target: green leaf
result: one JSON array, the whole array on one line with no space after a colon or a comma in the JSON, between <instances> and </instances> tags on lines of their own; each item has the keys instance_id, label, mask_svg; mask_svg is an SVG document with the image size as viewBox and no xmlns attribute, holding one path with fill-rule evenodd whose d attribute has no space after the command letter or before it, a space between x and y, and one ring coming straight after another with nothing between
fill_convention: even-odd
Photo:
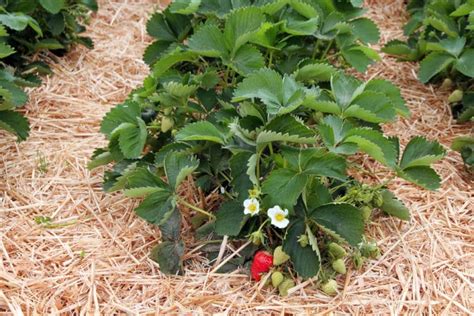
<instances>
[{"instance_id":1,"label":"green leaf","mask_svg":"<svg viewBox=\"0 0 474 316\"><path fill-rule=\"evenodd\" d=\"M16 112L7 110L8 111L0 111L0 128L5 130L16 135L18 140L19 141L23 141L28 137L30 129L27 119L21 114Z\"/></svg>"},{"instance_id":2,"label":"green leaf","mask_svg":"<svg viewBox=\"0 0 474 316\"><path fill-rule=\"evenodd\" d=\"M308 64L296 70L293 75L296 80L307 83L318 82L325 82L330 81L332 76L337 72L336 68L331 65L327 64L317 63Z\"/></svg>"},{"instance_id":3,"label":"green leaf","mask_svg":"<svg viewBox=\"0 0 474 316\"><path fill-rule=\"evenodd\" d=\"M456 37L458 34L457 26L453 19L448 18L450 17L438 15L436 16L430 16L425 18L424 21L425 24L429 24L436 29L447 34L448 36L452 37Z\"/></svg>"},{"instance_id":4,"label":"green leaf","mask_svg":"<svg viewBox=\"0 0 474 316\"><path fill-rule=\"evenodd\" d=\"M189 38L188 42L188 46L192 51L204 56L211 57L221 57L226 56L227 52L225 44L225 40L223 34L217 26L213 24L209 24L201 27Z\"/></svg>"},{"instance_id":5,"label":"green leaf","mask_svg":"<svg viewBox=\"0 0 474 316\"><path fill-rule=\"evenodd\" d=\"M123 123L129 125L119 130L119 142L120 148L125 158L132 159L140 157L146 142L148 135L145 122L140 118L136 118L137 124Z\"/></svg>"},{"instance_id":6,"label":"green leaf","mask_svg":"<svg viewBox=\"0 0 474 316\"><path fill-rule=\"evenodd\" d=\"M361 242L364 231L364 221L362 213L360 210L349 204L343 203L331 203L319 207L312 212L308 217L312 220L326 231L333 235L340 237L353 246L357 246Z\"/></svg>"},{"instance_id":7,"label":"green leaf","mask_svg":"<svg viewBox=\"0 0 474 316\"><path fill-rule=\"evenodd\" d=\"M237 201L227 201L222 204L216 214L216 225L215 230L218 235L225 236L238 236L241 230L248 218L244 214L244 209L243 204Z\"/></svg>"},{"instance_id":8,"label":"green leaf","mask_svg":"<svg viewBox=\"0 0 474 316\"><path fill-rule=\"evenodd\" d=\"M365 72L370 64L371 64L375 61L381 59L375 51L368 47L355 45L355 46L344 48L341 51L342 55L347 62L359 72Z\"/></svg>"},{"instance_id":9,"label":"green leaf","mask_svg":"<svg viewBox=\"0 0 474 316\"><path fill-rule=\"evenodd\" d=\"M181 241L176 242L172 241L164 241L154 248L151 252L150 258L154 261L158 263L160 267L160 271L166 274L174 274L178 273L181 267L181 258L184 253L185 248L183 242Z\"/></svg>"},{"instance_id":10,"label":"green leaf","mask_svg":"<svg viewBox=\"0 0 474 316\"><path fill-rule=\"evenodd\" d=\"M422 83L426 83L432 78L447 68L451 64L455 61L455 58L451 55L447 53L441 52L432 52L423 59L420 64L420 69L418 75L419 79Z\"/></svg>"},{"instance_id":11,"label":"green leaf","mask_svg":"<svg viewBox=\"0 0 474 316\"><path fill-rule=\"evenodd\" d=\"M252 72L259 70L265 66L265 60L263 56L259 50L250 44L247 44L240 47L236 52L230 64L230 65L234 70L243 75L246 75Z\"/></svg>"},{"instance_id":12,"label":"green leaf","mask_svg":"<svg viewBox=\"0 0 474 316\"><path fill-rule=\"evenodd\" d=\"M148 195L139 205L135 210L138 216L144 219L150 223L156 225L160 225L167 221L170 217L175 208L175 201L173 196L169 192L165 191L158 191Z\"/></svg>"},{"instance_id":13,"label":"green leaf","mask_svg":"<svg viewBox=\"0 0 474 316\"><path fill-rule=\"evenodd\" d=\"M358 18L350 22L353 28L354 34L360 38L362 42L367 43L377 43L380 38L380 33L378 28L376 24L371 20L367 18Z\"/></svg>"},{"instance_id":14,"label":"green leaf","mask_svg":"<svg viewBox=\"0 0 474 316\"><path fill-rule=\"evenodd\" d=\"M301 193L302 193L307 181L307 175L288 169L278 169L272 171L262 185L262 193L266 194L265 203L269 208L275 205L278 205L284 208L292 209Z\"/></svg>"},{"instance_id":15,"label":"green leaf","mask_svg":"<svg viewBox=\"0 0 474 316\"><path fill-rule=\"evenodd\" d=\"M474 78L474 49L470 48L471 49L466 49L462 54L457 61L455 65L456 69L463 74L469 77Z\"/></svg>"},{"instance_id":16,"label":"green leaf","mask_svg":"<svg viewBox=\"0 0 474 316\"><path fill-rule=\"evenodd\" d=\"M279 116L270 121L258 135L256 140L257 144L265 146L267 143L276 141L280 142L301 143L307 143L311 144L315 142L315 133L300 120L290 115L282 115L284 116Z\"/></svg>"},{"instance_id":17,"label":"green leaf","mask_svg":"<svg viewBox=\"0 0 474 316\"><path fill-rule=\"evenodd\" d=\"M163 12L156 12L147 22L146 28L149 35L159 40L171 42L177 42L182 41L187 34L191 26L189 18L183 15L170 13L168 9Z\"/></svg>"},{"instance_id":18,"label":"green leaf","mask_svg":"<svg viewBox=\"0 0 474 316\"><path fill-rule=\"evenodd\" d=\"M124 195L131 197L143 197L153 193L161 191L165 191L169 192L168 186L161 179L161 178L151 172L145 167L141 167L136 169L129 173L126 177L126 188L124 191Z\"/></svg>"},{"instance_id":19,"label":"green leaf","mask_svg":"<svg viewBox=\"0 0 474 316\"><path fill-rule=\"evenodd\" d=\"M331 89L334 97L338 105L343 109L350 105L357 91L361 85L361 82L355 78L347 75L341 72L337 72L331 79Z\"/></svg>"},{"instance_id":20,"label":"green leaf","mask_svg":"<svg viewBox=\"0 0 474 316\"><path fill-rule=\"evenodd\" d=\"M413 167L409 167L402 170L404 171L399 172L398 175L403 178L420 186L429 190L435 190L439 188L441 179L437 173L433 169L428 166L415 166Z\"/></svg>"},{"instance_id":21,"label":"green leaf","mask_svg":"<svg viewBox=\"0 0 474 316\"><path fill-rule=\"evenodd\" d=\"M59 13L62 9L64 9L66 4L65 0L39 0L39 2L44 9L53 14L55 14Z\"/></svg>"},{"instance_id":22,"label":"green leaf","mask_svg":"<svg viewBox=\"0 0 474 316\"><path fill-rule=\"evenodd\" d=\"M237 102L251 98L258 98L266 105L268 114L273 115L280 115L292 112L303 103L305 94L303 87L292 78L287 75L285 75L283 79L276 71L266 68L264 68L247 76L237 87L234 92L234 97L231 102Z\"/></svg>"},{"instance_id":23,"label":"green leaf","mask_svg":"<svg viewBox=\"0 0 474 316\"><path fill-rule=\"evenodd\" d=\"M382 211L390 215L398 218L402 220L409 221L410 219L410 212L408 208L400 201L396 198L394 194L388 190L382 190L383 203L381 207L380 207Z\"/></svg>"},{"instance_id":24,"label":"green leaf","mask_svg":"<svg viewBox=\"0 0 474 316\"><path fill-rule=\"evenodd\" d=\"M170 12L174 13L187 15L188 14L192 14L196 12L201 4L201 0L175 0L170 4L169 8Z\"/></svg>"},{"instance_id":25,"label":"green leaf","mask_svg":"<svg viewBox=\"0 0 474 316\"><path fill-rule=\"evenodd\" d=\"M449 38L439 41L440 46L446 51L452 55L456 57L458 57L463 50L464 47L466 43L466 39L463 37L456 37L454 38Z\"/></svg>"},{"instance_id":26,"label":"green leaf","mask_svg":"<svg viewBox=\"0 0 474 316\"><path fill-rule=\"evenodd\" d=\"M171 42L157 40L150 45L146 48L143 56L143 60L144 60L146 64L150 66L154 64L170 47Z\"/></svg>"},{"instance_id":27,"label":"green leaf","mask_svg":"<svg viewBox=\"0 0 474 316\"><path fill-rule=\"evenodd\" d=\"M306 166L302 169L305 174L311 175L324 176L336 179L342 180L346 180L346 160L338 155L331 153L324 152L320 152L319 154L313 156L308 162Z\"/></svg>"},{"instance_id":28,"label":"green leaf","mask_svg":"<svg viewBox=\"0 0 474 316\"><path fill-rule=\"evenodd\" d=\"M382 93L389 98L392 105L397 113L402 116L407 117L410 115L410 111L406 105L404 100L401 95L400 89L388 80L378 79L372 79L366 83L365 91L373 91L377 92Z\"/></svg>"},{"instance_id":29,"label":"green leaf","mask_svg":"<svg viewBox=\"0 0 474 316\"><path fill-rule=\"evenodd\" d=\"M396 117L396 113L392 106L390 99L388 98L382 93L370 91L366 91L362 93L352 101L352 105L347 108L344 112L345 117L354 117L368 122L375 123L380 123L393 121Z\"/></svg>"},{"instance_id":30,"label":"green leaf","mask_svg":"<svg viewBox=\"0 0 474 316\"><path fill-rule=\"evenodd\" d=\"M96 155L95 152L91 160L87 165L88 170L91 170L96 168L100 166L106 165L114 161L114 160L110 152L106 151L103 151Z\"/></svg>"},{"instance_id":31,"label":"green leaf","mask_svg":"<svg viewBox=\"0 0 474 316\"><path fill-rule=\"evenodd\" d=\"M8 14L0 14L0 23L16 31L23 31L29 25L38 35L42 36L43 34L41 29L37 21L31 17L19 12Z\"/></svg>"},{"instance_id":32,"label":"green leaf","mask_svg":"<svg viewBox=\"0 0 474 316\"><path fill-rule=\"evenodd\" d=\"M164 167L168 182L171 187L176 190L181 182L189 175L196 170L199 165L199 161L195 157L183 152L170 152L166 157L164 161Z\"/></svg>"},{"instance_id":33,"label":"green leaf","mask_svg":"<svg viewBox=\"0 0 474 316\"><path fill-rule=\"evenodd\" d=\"M300 277L305 278L315 277L319 273L321 266L321 259L318 251L313 250L312 246L308 245L306 247L302 247L298 241L300 236L306 234L306 226L303 219L296 219L291 221L284 240L283 241L283 251L289 255L294 268Z\"/></svg>"},{"instance_id":34,"label":"green leaf","mask_svg":"<svg viewBox=\"0 0 474 316\"><path fill-rule=\"evenodd\" d=\"M162 57L154 64L153 69L153 74L155 78L158 78L166 72L173 66L178 63L184 62L186 61L191 62L195 60L198 56L195 52L189 51L184 51L178 47L173 51L169 52L169 53Z\"/></svg>"},{"instance_id":35,"label":"green leaf","mask_svg":"<svg viewBox=\"0 0 474 316\"><path fill-rule=\"evenodd\" d=\"M65 49L65 46L62 44L57 40L52 38L47 38L49 39L45 39L38 41L39 42L35 43L34 48L35 51L46 50L52 50Z\"/></svg>"},{"instance_id":36,"label":"green leaf","mask_svg":"<svg viewBox=\"0 0 474 316\"><path fill-rule=\"evenodd\" d=\"M400 162L400 167L403 169L418 166L428 166L433 163L443 158L445 154L445 150L439 143L435 141L431 142L422 137L413 137L410 141L406 146Z\"/></svg>"},{"instance_id":37,"label":"green leaf","mask_svg":"<svg viewBox=\"0 0 474 316\"><path fill-rule=\"evenodd\" d=\"M247 173L249 161L253 153L245 151L234 154L229 161L231 172L232 179L231 183L233 191L238 194L238 201L242 201L247 198L248 194L248 190L252 189L253 185Z\"/></svg>"},{"instance_id":38,"label":"green leaf","mask_svg":"<svg viewBox=\"0 0 474 316\"><path fill-rule=\"evenodd\" d=\"M356 128L348 132L348 136L343 140L346 142L356 143L361 151L365 152L376 160L390 167L395 167L397 158L397 152L394 144L381 133L377 131L371 129L365 128Z\"/></svg>"},{"instance_id":39,"label":"green leaf","mask_svg":"<svg viewBox=\"0 0 474 316\"><path fill-rule=\"evenodd\" d=\"M416 54L416 50L412 48L406 43L399 40L391 40L382 48L382 52L384 52L391 55L402 56L405 58L409 58L409 56L412 56Z\"/></svg>"},{"instance_id":40,"label":"green leaf","mask_svg":"<svg viewBox=\"0 0 474 316\"><path fill-rule=\"evenodd\" d=\"M123 123L129 123L136 124L137 120L137 117L140 117L140 107L137 103L127 101L118 105L106 114L101 124L100 132L109 136L117 127Z\"/></svg>"},{"instance_id":41,"label":"green leaf","mask_svg":"<svg viewBox=\"0 0 474 316\"><path fill-rule=\"evenodd\" d=\"M163 224L159 225L159 227L161 234L161 239L165 241L178 241L180 240L181 230L181 214L180 212L176 207L170 216Z\"/></svg>"},{"instance_id":42,"label":"green leaf","mask_svg":"<svg viewBox=\"0 0 474 316\"><path fill-rule=\"evenodd\" d=\"M327 148L332 152L339 154L346 154L344 155L354 154L357 150L357 145L352 143L344 143L343 141L347 134L353 127L350 123L344 121L338 117L330 115L332 116L326 116L319 125L318 128L323 141Z\"/></svg>"},{"instance_id":43,"label":"green leaf","mask_svg":"<svg viewBox=\"0 0 474 316\"><path fill-rule=\"evenodd\" d=\"M265 21L265 17L259 7L245 7L232 11L227 17L224 31L224 35L227 46L232 53L232 55L243 45L249 41Z\"/></svg>"},{"instance_id":44,"label":"green leaf","mask_svg":"<svg viewBox=\"0 0 474 316\"><path fill-rule=\"evenodd\" d=\"M9 56L14 53L17 51L14 48L7 44L2 42L0 42L0 59Z\"/></svg>"},{"instance_id":45,"label":"green leaf","mask_svg":"<svg viewBox=\"0 0 474 316\"><path fill-rule=\"evenodd\" d=\"M174 138L178 141L208 141L223 144L226 142L226 138L224 134L211 123L207 121L201 121L192 123L185 126L180 130L178 132Z\"/></svg>"}]
</instances>

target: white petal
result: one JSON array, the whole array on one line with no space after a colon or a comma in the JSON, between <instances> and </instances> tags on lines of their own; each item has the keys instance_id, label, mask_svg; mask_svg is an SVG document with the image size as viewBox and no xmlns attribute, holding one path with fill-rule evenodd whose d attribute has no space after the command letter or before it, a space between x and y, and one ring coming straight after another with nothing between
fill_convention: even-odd
<instances>
[{"instance_id":1,"label":"white petal","mask_svg":"<svg viewBox=\"0 0 474 316\"><path fill-rule=\"evenodd\" d=\"M243 205L246 209L252 202L251 199L246 199L243 204Z\"/></svg>"},{"instance_id":2,"label":"white petal","mask_svg":"<svg viewBox=\"0 0 474 316\"><path fill-rule=\"evenodd\" d=\"M248 208L245 208L244 210L244 214L252 214Z\"/></svg>"},{"instance_id":3,"label":"white petal","mask_svg":"<svg viewBox=\"0 0 474 316\"><path fill-rule=\"evenodd\" d=\"M282 229L288 226L289 222L288 218L283 220L278 222L277 221L274 225L272 221L272 224L275 226L281 229Z\"/></svg>"},{"instance_id":4,"label":"white petal","mask_svg":"<svg viewBox=\"0 0 474 316\"><path fill-rule=\"evenodd\" d=\"M285 217L288 216L289 212L288 209L284 209L283 211L285 215Z\"/></svg>"}]
</instances>

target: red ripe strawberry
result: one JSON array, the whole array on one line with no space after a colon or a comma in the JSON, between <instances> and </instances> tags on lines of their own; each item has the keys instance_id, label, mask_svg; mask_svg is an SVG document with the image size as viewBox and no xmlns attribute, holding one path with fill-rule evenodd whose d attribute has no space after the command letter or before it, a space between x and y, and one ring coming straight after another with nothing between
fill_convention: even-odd
<instances>
[{"instance_id":1,"label":"red ripe strawberry","mask_svg":"<svg viewBox=\"0 0 474 316\"><path fill-rule=\"evenodd\" d=\"M269 271L273 264L273 256L269 253L265 251L258 251L255 255L251 267L251 274L253 279L259 282L261 278L261 274L265 273Z\"/></svg>"}]
</instances>

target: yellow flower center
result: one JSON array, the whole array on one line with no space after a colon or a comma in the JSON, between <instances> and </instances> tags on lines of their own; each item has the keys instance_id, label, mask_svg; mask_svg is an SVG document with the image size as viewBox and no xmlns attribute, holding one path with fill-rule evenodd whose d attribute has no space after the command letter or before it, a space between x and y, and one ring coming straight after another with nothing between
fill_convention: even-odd
<instances>
[{"instance_id":1,"label":"yellow flower center","mask_svg":"<svg viewBox=\"0 0 474 316\"><path fill-rule=\"evenodd\" d=\"M257 208L256 204L253 204L253 203L249 205L248 208L251 213L254 213L257 209Z\"/></svg>"},{"instance_id":2,"label":"yellow flower center","mask_svg":"<svg viewBox=\"0 0 474 316\"><path fill-rule=\"evenodd\" d=\"M283 213L279 213L275 215L275 220L279 222L283 221L285 219L285 215Z\"/></svg>"}]
</instances>

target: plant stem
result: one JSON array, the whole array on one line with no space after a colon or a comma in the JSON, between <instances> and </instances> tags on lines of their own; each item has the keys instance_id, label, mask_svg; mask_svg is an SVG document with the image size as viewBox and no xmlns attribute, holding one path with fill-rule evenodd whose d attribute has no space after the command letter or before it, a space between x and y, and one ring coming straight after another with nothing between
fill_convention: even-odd
<instances>
[{"instance_id":1,"label":"plant stem","mask_svg":"<svg viewBox=\"0 0 474 316\"><path fill-rule=\"evenodd\" d=\"M320 59L321 62L326 56L332 46L334 40L331 40L328 45L327 45L325 50L322 55Z\"/></svg>"},{"instance_id":2,"label":"plant stem","mask_svg":"<svg viewBox=\"0 0 474 316\"><path fill-rule=\"evenodd\" d=\"M196 206L191 204L184 200L180 198L178 199L178 203L182 204L187 207L198 212L203 214L207 216L211 219L215 220L216 219L215 215L212 214Z\"/></svg>"}]
</instances>

